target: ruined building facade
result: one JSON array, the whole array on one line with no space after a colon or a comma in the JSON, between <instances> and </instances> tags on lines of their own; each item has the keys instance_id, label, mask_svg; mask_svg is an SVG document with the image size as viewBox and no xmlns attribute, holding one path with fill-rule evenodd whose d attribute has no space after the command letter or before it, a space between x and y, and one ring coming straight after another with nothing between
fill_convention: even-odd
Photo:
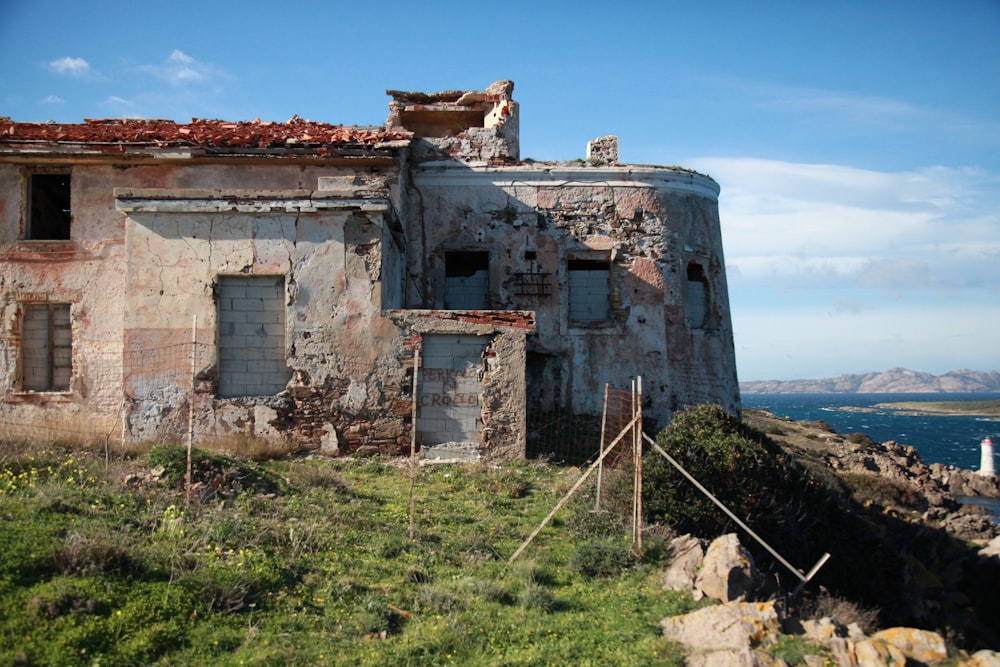
<instances>
[{"instance_id":1,"label":"ruined building facade","mask_svg":"<svg viewBox=\"0 0 1000 667\"><path fill-rule=\"evenodd\" d=\"M294 119L286 123L136 120L104 120L68 125L0 122L0 431L29 430L33 423L103 432L133 440L215 436L237 431L290 437L304 447L345 454L364 446L388 453L408 450L416 405L416 440L427 455L520 456L526 452L526 411L564 410L592 414L599 410L605 384L621 388L642 375L646 419L664 425L683 406L711 401L737 412L739 398L718 212L718 185L706 176L682 169L618 164L616 137L601 137L588 146L588 160L562 164L520 161L518 111L509 81L480 90L428 94L391 91L389 122L380 127L342 127Z\"/></svg>"}]
</instances>

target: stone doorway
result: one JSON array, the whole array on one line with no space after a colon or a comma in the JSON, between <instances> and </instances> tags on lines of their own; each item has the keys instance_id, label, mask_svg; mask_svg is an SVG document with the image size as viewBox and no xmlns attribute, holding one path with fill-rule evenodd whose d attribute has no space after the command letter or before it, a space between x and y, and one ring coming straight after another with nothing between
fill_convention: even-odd
<instances>
[{"instance_id":1,"label":"stone doorway","mask_svg":"<svg viewBox=\"0 0 1000 667\"><path fill-rule=\"evenodd\" d=\"M484 365L483 355L490 338L484 336L453 334L424 334L423 339L418 395L417 439L424 458L478 458L483 426L481 402Z\"/></svg>"}]
</instances>

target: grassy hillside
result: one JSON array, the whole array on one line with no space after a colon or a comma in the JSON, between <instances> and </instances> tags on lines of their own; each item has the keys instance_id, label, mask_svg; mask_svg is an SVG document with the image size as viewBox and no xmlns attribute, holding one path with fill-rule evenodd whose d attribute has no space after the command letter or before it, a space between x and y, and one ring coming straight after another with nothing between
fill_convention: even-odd
<instances>
[{"instance_id":1,"label":"grassy hillside","mask_svg":"<svg viewBox=\"0 0 1000 667\"><path fill-rule=\"evenodd\" d=\"M422 469L417 480L415 536L409 540L409 470L389 462L287 458L260 463L196 450L195 479L199 486L188 503L183 492L184 449L171 446L106 464L101 453L52 447L40 448L7 443L0 456L0 664L55 665L306 665L681 664L680 654L660 636L659 620L695 607L689 595L663 592L655 564L663 552L654 545L644 563L632 559L621 521L591 512L592 499L573 502L513 565L506 560L577 478L578 470L516 462L499 467L452 465Z\"/></svg>"},{"instance_id":2,"label":"grassy hillside","mask_svg":"<svg viewBox=\"0 0 1000 667\"><path fill-rule=\"evenodd\" d=\"M580 469L522 461L493 464L450 464L422 468L414 479L405 460L334 460L240 447L238 456L195 449L191 497L184 492L186 450L174 445L134 453L0 442L0 664L51 665L515 665L683 664L680 650L662 638L658 621L697 607L689 594L662 591L666 539L676 530L708 538L739 530L652 451L645 456L645 550L642 559L630 555L628 474L604 474L606 503L623 513L594 512L594 487L589 481L515 562L507 561L580 476ZM789 422L753 412L743 422L710 405L677 415L656 441L794 564L805 569L825 551L833 556L798 600L784 600L795 613L939 630L959 648L995 647L1000 564L921 520L925 500L900 481L839 472L825 462L827 425ZM774 595L782 598L798 582L742 533ZM410 535L410 480L415 490L415 521Z\"/></svg>"}]
</instances>

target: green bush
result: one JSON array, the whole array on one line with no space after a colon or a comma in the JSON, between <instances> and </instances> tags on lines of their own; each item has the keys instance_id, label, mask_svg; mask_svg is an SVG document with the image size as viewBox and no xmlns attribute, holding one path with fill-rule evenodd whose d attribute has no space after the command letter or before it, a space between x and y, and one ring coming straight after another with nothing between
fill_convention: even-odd
<instances>
[{"instance_id":1,"label":"green bush","mask_svg":"<svg viewBox=\"0 0 1000 667\"><path fill-rule=\"evenodd\" d=\"M714 405L701 405L674 416L673 422L656 437L657 444L696 479L718 497L739 516L752 520L768 509L775 485L786 476L787 457L760 434L744 425L741 421ZM680 533L690 533L711 538L727 530L729 521L716 505L687 480L660 454L654 451L646 455L644 462L643 502L647 521L668 523Z\"/></svg>"},{"instance_id":2,"label":"green bush","mask_svg":"<svg viewBox=\"0 0 1000 667\"><path fill-rule=\"evenodd\" d=\"M571 565L574 570L587 577L606 577L619 575L631 565L632 559L629 550L629 545L620 538L606 538L581 544L575 549Z\"/></svg>"},{"instance_id":3,"label":"green bush","mask_svg":"<svg viewBox=\"0 0 1000 667\"><path fill-rule=\"evenodd\" d=\"M517 599L518 604L525 609L532 610L536 610L546 613L550 613L558 608L557 601L554 595L549 589L542 585L537 583L529 583L522 588L518 594Z\"/></svg>"}]
</instances>

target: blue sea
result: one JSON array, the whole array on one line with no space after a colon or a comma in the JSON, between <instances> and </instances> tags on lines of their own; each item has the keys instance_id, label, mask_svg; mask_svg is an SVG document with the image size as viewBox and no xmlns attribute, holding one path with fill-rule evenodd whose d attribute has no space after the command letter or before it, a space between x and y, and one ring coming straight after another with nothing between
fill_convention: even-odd
<instances>
[{"instance_id":1,"label":"blue sea","mask_svg":"<svg viewBox=\"0 0 1000 667\"><path fill-rule=\"evenodd\" d=\"M743 394L742 399L743 407L765 409L781 417L788 417L795 421L822 420L840 434L865 433L878 443L892 440L916 448L924 464L937 463L978 471L981 460L981 441L987 436L1000 445L1000 419L968 416L921 416L901 414L897 411L879 408L872 412L853 412L842 408L849 407L873 408L876 404L915 401L959 401L1000 399L999 393L890 394ZM1000 499L983 499L996 518L1000 515ZM995 466L1000 470L1000 462Z\"/></svg>"}]
</instances>

